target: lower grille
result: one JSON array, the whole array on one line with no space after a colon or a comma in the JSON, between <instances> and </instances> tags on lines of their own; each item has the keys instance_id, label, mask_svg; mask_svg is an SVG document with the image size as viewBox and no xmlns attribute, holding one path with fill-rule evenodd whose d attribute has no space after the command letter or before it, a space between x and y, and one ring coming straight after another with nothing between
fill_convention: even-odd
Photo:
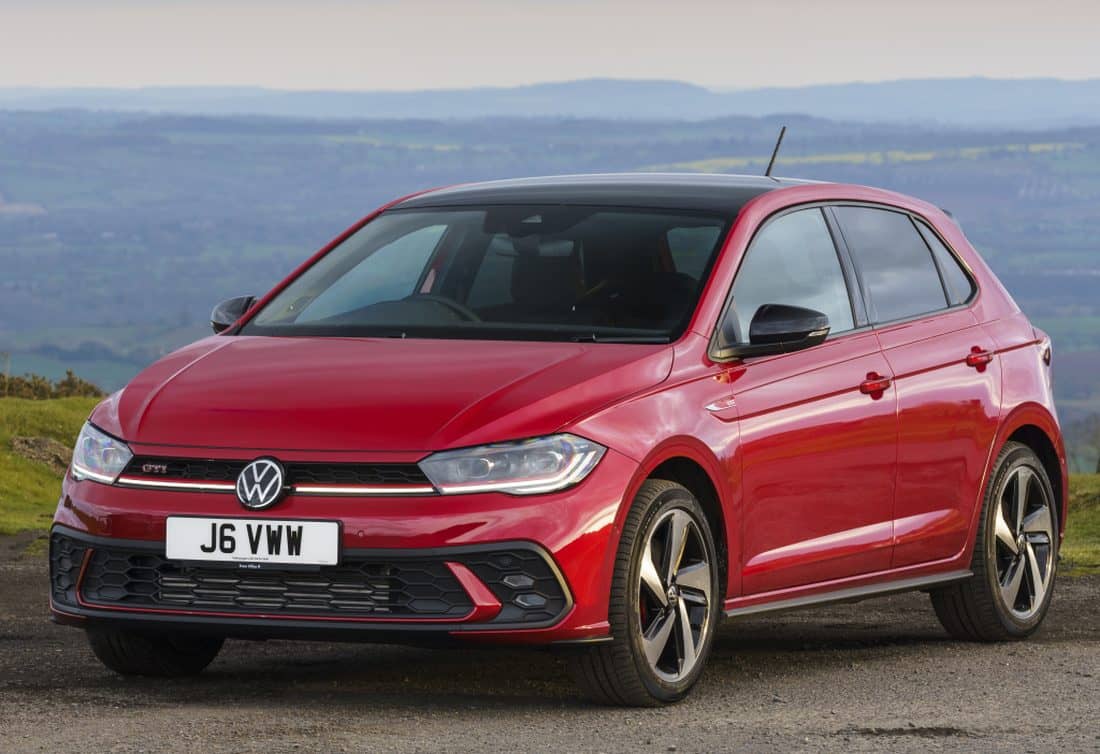
<instances>
[{"instance_id":1,"label":"lower grille","mask_svg":"<svg viewBox=\"0 0 1100 754\"><path fill-rule=\"evenodd\" d=\"M446 563L463 563L490 589L502 605L491 623L541 625L560 617L571 604L558 574L545 557L530 547L520 546L504 549L477 547L421 555L411 550L408 556L346 553L344 564L311 570L248 569L216 564L208 566L184 565L165 559L161 548L121 542L105 546L55 532L50 541L51 587L54 601L60 605L143 610L147 609L279 617L319 617L460 620L474 611L473 603Z\"/></svg>"},{"instance_id":2,"label":"lower grille","mask_svg":"<svg viewBox=\"0 0 1100 754\"><path fill-rule=\"evenodd\" d=\"M82 595L87 602L106 605L221 612L302 615L345 615L349 617L461 618L473 609L472 603L443 561L409 561L398 564L367 562L322 568L317 571L257 571L220 567L184 567L153 554L94 549L82 585Z\"/></svg>"}]
</instances>

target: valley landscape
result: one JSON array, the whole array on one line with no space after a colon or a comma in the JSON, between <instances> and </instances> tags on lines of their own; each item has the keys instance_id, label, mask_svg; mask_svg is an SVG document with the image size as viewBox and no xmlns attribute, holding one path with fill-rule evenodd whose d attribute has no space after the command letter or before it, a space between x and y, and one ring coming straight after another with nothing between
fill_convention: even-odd
<instances>
[{"instance_id":1,"label":"valley landscape","mask_svg":"<svg viewBox=\"0 0 1100 754\"><path fill-rule=\"evenodd\" d=\"M0 90L0 351L11 355L11 374L36 373L59 379L69 369L111 391L159 355L206 334L211 305L231 295L262 293L342 229L390 198L431 186L527 175L613 171L762 172L781 124L790 128L776 172L786 176L877 185L920 196L950 210L1029 316L1054 337L1056 392L1075 471L1095 471L1100 451L1100 195L1100 119L1089 120L1089 109L1047 106L1050 115L1020 107L994 125L990 120L915 119L900 109L888 120L829 119L820 94L805 97L810 114L714 115L698 108L678 115L675 107L617 111L600 118L546 114L547 106L532 107L533 116L443 117L438 105L421 107L431 118L375 118L361 106L341 116L308 117L308 97L280 116L242 112L186 113L176 104L158 111L155 103L110 110L39 98L37 107Z\"/></svg>"}]
</instances>

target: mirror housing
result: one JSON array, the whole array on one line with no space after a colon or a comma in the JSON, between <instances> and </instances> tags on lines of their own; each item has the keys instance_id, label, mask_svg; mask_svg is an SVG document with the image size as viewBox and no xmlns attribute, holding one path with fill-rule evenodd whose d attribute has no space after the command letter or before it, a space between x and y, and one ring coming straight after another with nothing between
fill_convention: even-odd
<instances>
[{"instance_id":1,"label":"mirror housing","mask_svg":"<svg viewBox=\"0 0 1100 754\"><path fill-rule=\"evenodd\" d=\"M223 332L241 318L252 306L256 301L256 296L239 296L222 301L214 307L210 316L210 324L215 334Z\"/></svg>"},{"instance_id":2,"label":"mirror housing","mask_svg":"<svg viewBox=\"0 0 1100 754\"><path fill-rule=\"evenodd\" d=\"M713 356L719 360L780 354L805 349L825 341L830 329L827 315L816 310L783 304L765 304L758 308L749 325L749 344L736 344L720 348ZM728 323L723 323L722 333L729 333ZM732 308L727 316L733 316Z\"/></svg>"}]
</instances>

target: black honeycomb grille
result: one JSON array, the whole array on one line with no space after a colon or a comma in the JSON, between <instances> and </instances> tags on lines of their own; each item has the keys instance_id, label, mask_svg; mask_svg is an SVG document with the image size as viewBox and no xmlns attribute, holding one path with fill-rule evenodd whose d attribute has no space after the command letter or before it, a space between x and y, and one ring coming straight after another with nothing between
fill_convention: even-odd
<instances>
[{"instance_id":1,"label":"black honeycomb grille","mask_svg":"<svg viewBox=\"0 0 1100 754\"><path fill-rule=\"evenodd\" d=\"M295 615L343 615L351 617L461 618L474 608L467 595L443 561L404 561L392 564L369 562L322 568L317 571L254 571L222 567L186 567L150 553L97 549L93 551L81 589L85 600L96 604L219 612Z\"/></svg>"},{"instance_id":2,"label":"black honeycomb grille","mask_svg":"<svg viewBox=\"0 0 1100 754\"><path fill-rule=\"evenodd\" d=\"M506 623L540 623L549 621L562 613L567 605L567 598L556 575L546 560L532 550L511 550L499 552L472 553L463 558L464 564L490 588L503 605L496 621Z\"/></svg>"},{"instance_id":3,"label":"black honeycomb grille","mask_svg":"<svg viewBox=\"0 0 1100 754\"><path fill-rule=\"evenodd\" d=\"M285 465L287 484L413 485L431 485L417 464L389 463L321 463L289 462ZM220 482L234 482L248 462L244 460L213 460L139 456L132 459L125 470L125 474L169 480Z\"/></svg>"},{"instance_id":4,"label":"black honeycomb grille","mask_svg":"<svg viewBox=\"0 0 1100 754\"><path fill-rule=\"evenodd\" d=\"M51 591L54 601L62 604L77 605L76 592L80 571L87 547L83 543L55 532L50 539L50 569Z\"/></svg>"}]
</instances>

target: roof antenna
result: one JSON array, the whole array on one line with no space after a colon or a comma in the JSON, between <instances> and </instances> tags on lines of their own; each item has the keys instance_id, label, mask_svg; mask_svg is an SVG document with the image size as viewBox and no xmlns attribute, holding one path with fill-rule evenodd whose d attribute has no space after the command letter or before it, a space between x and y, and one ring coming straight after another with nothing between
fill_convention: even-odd
<instances>
[{"instance_id":1,"label":"roof antenna","mask_svg":"<svg viewBox=\"0 0 1100 754\"><path fill-rule=\"evenodd\" d=\"M773 168L775 164L778 154L786 132L787 128L785 125L781 127L777 141L766 170L765 177L771 177Z\"/></svg>"}]
</instances>

